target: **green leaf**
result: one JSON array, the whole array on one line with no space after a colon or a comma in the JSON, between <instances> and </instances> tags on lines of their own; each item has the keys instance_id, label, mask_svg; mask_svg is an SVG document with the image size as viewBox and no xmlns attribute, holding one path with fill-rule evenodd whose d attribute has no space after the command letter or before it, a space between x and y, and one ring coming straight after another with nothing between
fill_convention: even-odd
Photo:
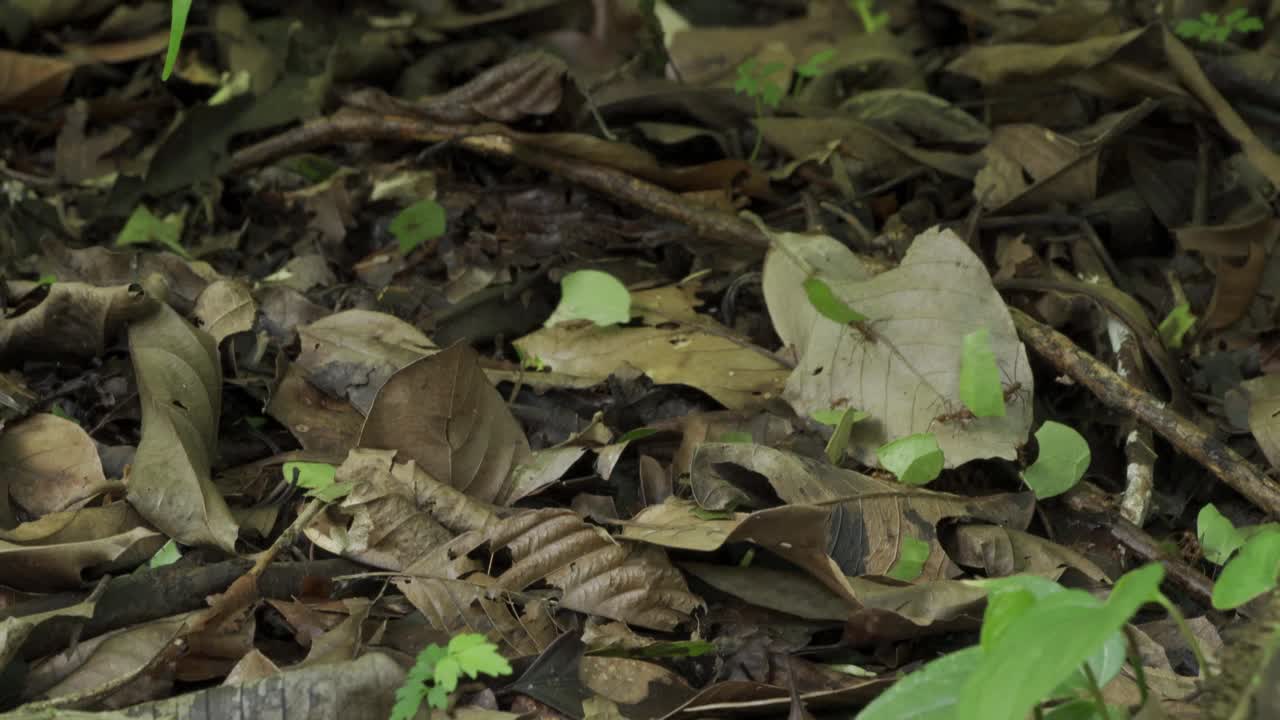
<instances>
[{"instance_id":1,"label":"green leaf","mask_svg":"<svg viewBox=\"0 0 1280 720\"><path fill-rule=\"evenodd\" d=\"M809 78L814 78L819 77L825 73L825 69L821 67L831 60L835 55L835 50L829 47L828 49L817 52L804 63L796 68L796 73L802 77Z\"/></svg>"},{"instance_id":2,"label":"green leaf","mask_svg":"<svg viewBox=\"0 0 1280 720\"><path fill-rule=\"evenodd\" d=\"M1243 33L1248 33L1262 31L1264 26L1260 18L1254 17L1246 17L1235 26L1235 31Z\"/></svg>"},{"instance_id":3,"label":"green leaf","mask_svg":"<svg viewBox=\"0 0 1280 720\"><path fill-rule=\"evenodd\" d=\"M1238 8L1228 13L1225 17L1225 25L1234 26L1249 14L1248 8Z\"/></svg>"},{"instance_id":4,"label":"green leaf","mask_svg":"<svg viewBox=\"0 0 1280 720\"><path fill-rule=\"evenodd\" d=\"M965 334L963 339L959 382L961 400L975 417L1004 417L1006 413L1001 375L990 342L990 335L987 327Z\"/></svg>"},{"instance_id":5,"label":"green leaf","mask_svg":"<svg viewBox=\"0 0 1280 720\"><path fill-rule=\"evenodd\" d=\"M1158 333L1167 347L1174 349L1181 348L1185 336L1193 327L1197 318L1190 311L1189 303L1182 303L1174 308L1161 322L1158 327Z\"/></svg>"},{"instance_id":6,"label":"green leaf","mask_svg":"<svg viewBox=\"0 0 1280 720\"><path fill-rule=\"evenodd\" d=\"M903 534L898 558L890 569L886 573L888 577L907 582L913 581L920 576L930 553L931 547L928 542Z\"/></svg>"},{"instance_id":7,"label":"green leaf","mask_svg":"<svg viewBox=\"0 0 1280 720\"><path fill-rule=\"evenodd\" d=\"M832 434L827 443L825 451L829 461L833 464L837 464L843 459L848 447L853 426L857 421L870 417L868 413L850 408L842 412Z\"/></svg>"},{"instance_id":8,"label":"green leaf","mask_svg":"<svg viewBox=\"0 0 1280 720\"><path fill-rule=\"evenodd\" d=\"M456 690L460 673L460 665L455 657L450 654L436 663L433 680L435 687L442 689L446 693L451 693ZM433 707L444 707L444 705L433 705Z\"/></svg>"},{"instance_id":9,"label":"green leaf","mask_svg":"<svg viewBox=\"0 0 1280 720\"><path fill-rule=\"evenodd\" d=\"M1091 454L1088 444L1080 434L1070 427L1054 421L1046 421L1035 434L1039 448L1037 460L1023 472L1023 479L1039 499L1053 497L1069 490L1083 477L1091 461Z\"/></svg>"},{"instance_id":10,"label":"green leaf","mask_svg":"<svg viewBox=\"0 0 1280 720\"><path fill-rule=\"evenodd\" d=\"M1142 605L1156 597L1164 569L1157 563L1129 572L1117 582L1106 604L1102 605L1086 591L1068 590L1042 598L1011 621L1008 627L983 648L982 659L966 682L957 707L956 720L1023 720L1035 705L1045 699L1117 633Z\"/></svg>"},{"instance_id":11,"label":"green leaf","mask_svg":"<svg viewBox=\"0 0 1280 720\"><path fill-rule=\"evenodd\" d=\"M580 270L567 274L561 281L561 298L558 306L544 325L548 327L567 321L585 319L599 326L628 323L630 319L631 298L627 289L618 279L607 273L594 270Z\"/></svg>"},{"instance_id":12,"label":"green leaf","mask_svg":"<svg viewBox=\"0 0 1280 720\"><path fill-rule=\"evenodd\" d=\"M302 462L285 462L282 468L283 475L286 482L295 483L300 487L307 489L322 489L335 483L336 469L333 465L326 463Z\"/></svg>"},{"instance_id":13,"label":"green leaf","mask_svg":"<svg viewBox=\"0 0 1280 720\"><path fill-rule=\"evenodd\" d=\"M809 277L804 282L803 287L810 302L821 315L841 324L846 324L862 322L869 318L853 309L837 296L828 284L816 277Z\"/></svg>"},{"instance_id":14,"label":"green leaf","mask_svg":"<svg viewBox=\"0 0 1280 720\"><path fill-rule=\"evenodd\" d=\"M61 403L54 402L50 409L55 416L65 419L75 421L63 407Z\"/></svg>"},{"instance_id":15,"label":"green leaf","mask_svg":"<svg viewBox=\"0 0 1280 720\"><path fill-rule=\"evenodd\" d=\"M512 668L506 659L502 657L495 645L479 634L467 634L453 637L449 644L450 657L456 660L461 671L473 679L482 674L497 677L512 674Z\"/></svg>"},{"instance_id":16,"label":"green leaf","mask_svg":"<svg viewBox=\"0 0 1280 720\"><path fill-rule=\"evenodd\" d=\"M780 102L786 91L781 85L773 81L766 80L762 82L763 87L761 96L764 103L775 108L779 106Z\"/></svg>"},{"instance_id":17,"label":"green leaf","mask_svg":"<svg viewBox=\"0 0 1280 720\"><path fill-rule=\"evenodd\" d=\"M658 433L659 429L647 427L640 427L630 430L619 437L613 442L616 444L626 443L646 438Z\"/></svg>"},{"instance_id":18,"label":"green leaf","mask_svg":"<svg viewBox=\"0 0 1280 720\"><path fill-rule=\"evenodd\" d=\"M181 216L177 214L171 215L162 220L154 215L144 206L137 206L116 239L116 246L154 243L167 247L188 260L192 258L181 244L182 226Z\"/></svg>"},{"instance_id":19,"label":"green leaf","mask_svg":"<svg viewBox=\"0 0 1280 720\"><path fill-rule=\"evenodd\" d=\"M395 700L389 720L413 720L427 694L427 686L421 683L411 683L409 679L395 691Z\"/></svg>"},{"instance_id":20,"label":"green leaf","mask_svg":"<svg viewBox=\"0 0 1280 720\"><path fill-rule=\"evenodd\" d=\"M957 702L966 682L982 659L983 651L980 646L973 646L949 654L928 663L919 669L896 681L858 714L855 720L952 720L955 716Z\"/></svg>"},{"instance_id":21,"label":"green leaf","mask_svg":"<svg viewBox=\"0 0 1280 720\"><path fill-rule=\"evenodd\" d=\"M443 235L446 229L446 214L444 208L433 199L423 199L400 211L389 225L389 230L398 241L399 249L402 254L407 254L428 240Z\"/></svg>"},{"instance_id":22,"label":"green leaf","mask_svg":"<svg viewBox=\"0 0 1280 720\"><path fill-rule=\"evenodd\" d=\"M148 562L148 567L153 569L172 564L182 557L181 552L174 540L170 539L152 556Z\"/></svg>"},{"instance_id":23,"label":"green leaf","mask_svg":"<svg viewBox=\"0 0 1280 720\"><path fill-rule=\"evenodd\" d=\"M1179 21L1175 27L1175 34L1185 39L1194 38L1198 36L1202 31L1204 26L1200 21L1193 19L1184 19Z\"/></svg>"},{"instance_id":24,"label":"green leaf","mask_svg":"<svg viewBox=\"0 0 1280 720\"><path fill-rule=\"evenodd\" d=\"M1224 567L1214 586L1211 600L1214 607L1220 610L1233 609L1273 589L1276 584L1277 572L1280 568L1280 531L1267 531L1259 534L1250 539Z\"/></svg>"},{"instance_id":25,"label":"green leaf","mask_svg":"<svg viewBox=\"0 0 1280 720\"><path fill-rule=\"evenodd\" d=\"M176 63L192 0L171 0L171 24L169 42L162 74L162 80L168 80Z\"/></svg>"},{"instance_id":26,"label":"green leaf","mask_svg":"<svg viewBox=\"0 0 1280 720\"><path fill-rule=\"evenodd\" d=\"M737 72L738 77L735 83L734 89L736 93L750 96L754 96L758 93L759 84L755 73L755 69L758 63L757 59L751 58L738 65Z\"/></svg>"},{"instance_id":27,"label":"green leaf","mask_svg":"<svg viewBox=\"0 0 1280 720\"><path fill-rule=\"evenodd\" d=\"M876 453L881 465L898 477L899 481L909 485L924 485L936 478L940 473L944 465L944 456L932 432L907 436L890 442L877 449Z\"/></svg>"},{"instance_id":28,"label":"green leaf","mask_svg":"<svg viewBox=\"0 0 1280 720\"><path fill-rule=\"evenodd\" d=\"M56 275L52 274L42 274L37 280L37 285L53 285L57 280Z\"/></svg>"},{"instance_id":29,"label":"green leaf","mask_svg":"<svg viewBox=\"0 0 1280 720\"><path fill-rule=\"evenodd\" d=\"M1245 544L1245 538L1229 519L1222 515L1213 504L1209 503L1202 508L1197 517L1197 536L1207 560L1218 565L1224 565L1235 551Z\"/></svg>"},{"instance_id":30,"label":"green leaf","mask_svg":"<svg viewBox=\"0 0 1280 720\"><path fill-rule=\"evenodd\" d=\"M740 431L729 431L720 435L716 442L727 443L753 443L753 437L750 432Z\"/></svg>"}]
</instances>

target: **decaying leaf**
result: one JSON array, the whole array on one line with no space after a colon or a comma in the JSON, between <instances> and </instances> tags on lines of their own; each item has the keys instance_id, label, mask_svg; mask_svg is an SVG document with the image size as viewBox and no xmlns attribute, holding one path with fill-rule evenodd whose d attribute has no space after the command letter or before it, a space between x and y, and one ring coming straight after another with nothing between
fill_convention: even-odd
<instances>
[{"instance_id":1,"label":"decaying leaf","mask_svg":"<svg viewBox=\"0 0 1280 720\"><path fill-rule=\"evenodd\" d=\"M361 310L351 310L334 314L299 329L302 350L296 362L312 384L336 398L347 398L361 414L367 415L380 388L394 372L437 350L431 340L411 325L390 315Z\"/></svg>"},{"instance_id":2,"label":"decaying leaf","mask_svg":"<svg viewBox=\"0 0 1280 720\"><path fill-rule=\"evenodd\" d=\"M148 314L155 306L155 300L146 294L140 285L124 285L101 288L74 282L56 282L50 287L27 282L8 283L7 297L21 299L17 311L0 316L0 364L9 364L20 359L47 358L86 358L100 356L110 340L131 320Z\"/></svg>"},{"instance_id":3,"label":"decaying leaf","mask_svg":"<svg viewBox=\"0 0 1280 720\"><path fill-rule=\"evenodd\" d=\"M0 466L7 468L7 477L0 481L7 489L2 491L28 513L36 517L79 506L114 486L107 482L96 447L89 435L76 423L52 414L40 413L8 428L0 437ZM12 518L0 515L0 528L7 529L13 526ZM8 502L0 501L0 508L6 507Z\"/></svg>"}]
</instances>

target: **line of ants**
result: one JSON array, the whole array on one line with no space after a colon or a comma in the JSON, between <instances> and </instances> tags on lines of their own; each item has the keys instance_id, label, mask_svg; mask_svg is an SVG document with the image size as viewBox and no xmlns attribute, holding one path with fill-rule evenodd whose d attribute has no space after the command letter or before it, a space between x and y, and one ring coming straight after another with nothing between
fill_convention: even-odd
<instances>
[{"instance_id":1,"label":"line of ants","mask_svg":"<svg viewBox=\"0 0 1280 720\"><path fill-rule=\"evenodd\" d=\"M960 409L938 415L931 421L930 426L935 422L946 424L946 423L957 422L966 423L976 418L972 411L965 407L961 407ZM1021 390L1023 386L1021 382L1014 382L1009 385L1003 387L1003 397L1005 403L1009 403Z\"/></svg>"}]
</instances>

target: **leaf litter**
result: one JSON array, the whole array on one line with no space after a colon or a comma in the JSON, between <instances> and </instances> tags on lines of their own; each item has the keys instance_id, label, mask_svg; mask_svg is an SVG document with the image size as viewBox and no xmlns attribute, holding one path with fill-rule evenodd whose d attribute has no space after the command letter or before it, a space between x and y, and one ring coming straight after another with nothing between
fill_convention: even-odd
<instances>
[{"instance_id":1,"label":"leaf litter","mask_svg":"<svg viewBox=\"0 0 1280 720\"><path fill-rule=\"evenodd\" d=\"M1280 455L1276 154L1269 139L1274 12L1256 18L1237 3L1049 3L847 1L698 3L540 0L410 9L173 4L133 5L15 3L3 18L0 188L0 711L178 714L216 706L254 717L283 702L309 716L388 718L399 695L426 698L453 716L675 717L834 713L863 718L1024 718L1029 709L1221 718L1251 702L1273 640L1277 502L1264 474ZM1178 611L1171 633L1138 606Z\"/></svg>"}]
</instances>

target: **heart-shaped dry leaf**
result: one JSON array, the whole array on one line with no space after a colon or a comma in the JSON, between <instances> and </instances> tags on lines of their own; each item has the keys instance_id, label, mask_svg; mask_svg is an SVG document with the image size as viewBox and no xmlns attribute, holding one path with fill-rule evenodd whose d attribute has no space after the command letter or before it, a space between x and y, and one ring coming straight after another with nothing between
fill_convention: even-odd
<instances>
[{"instance_id":1,"label":"heart-shaped dry leaf","mask_svg":"<svg viewBox=\"0 0 1280 720\"><path fill-rule=\"evenodd\" d=\"M379 390L361 430L359 447L397 450L405 458L412 459L431 476L478 499L503 505L513 502L511 469L530 458L530 448L523 430L480 367L475 351L461 342L439 353L412 363L393 374Z\"/></svg>"},{"instance_id":2,"label":"heart-shaped dry leaf","mask_svg":"<svg viewBox=\"0 0 1280 720\"><path fill-rule=\"evenodd\" d=\"M872 415L853 427L850 447L862 463L876 465L874 449L892 440L918 433L934 433L950 468L977 458L1015 458L1017 447L1025 443L1030 424L1032 378L1025 352L1006 308L981 261L953 231L935 229L918 235L899 268L868 279L853 253L829 236L776 233L764 270L764 288L771 318L780 337L798 351L800 361L788 381L785 396L801 416L834 408L855 407ZM975 419L964 411L960 392L961 351L965 334L986 327L995 359L1007 386L1007 415ZM815 276L824 281L842 301L870 318L865 323L839 324L820 314L805 295L804 282Z\"/></svg>"}]
</instances>

